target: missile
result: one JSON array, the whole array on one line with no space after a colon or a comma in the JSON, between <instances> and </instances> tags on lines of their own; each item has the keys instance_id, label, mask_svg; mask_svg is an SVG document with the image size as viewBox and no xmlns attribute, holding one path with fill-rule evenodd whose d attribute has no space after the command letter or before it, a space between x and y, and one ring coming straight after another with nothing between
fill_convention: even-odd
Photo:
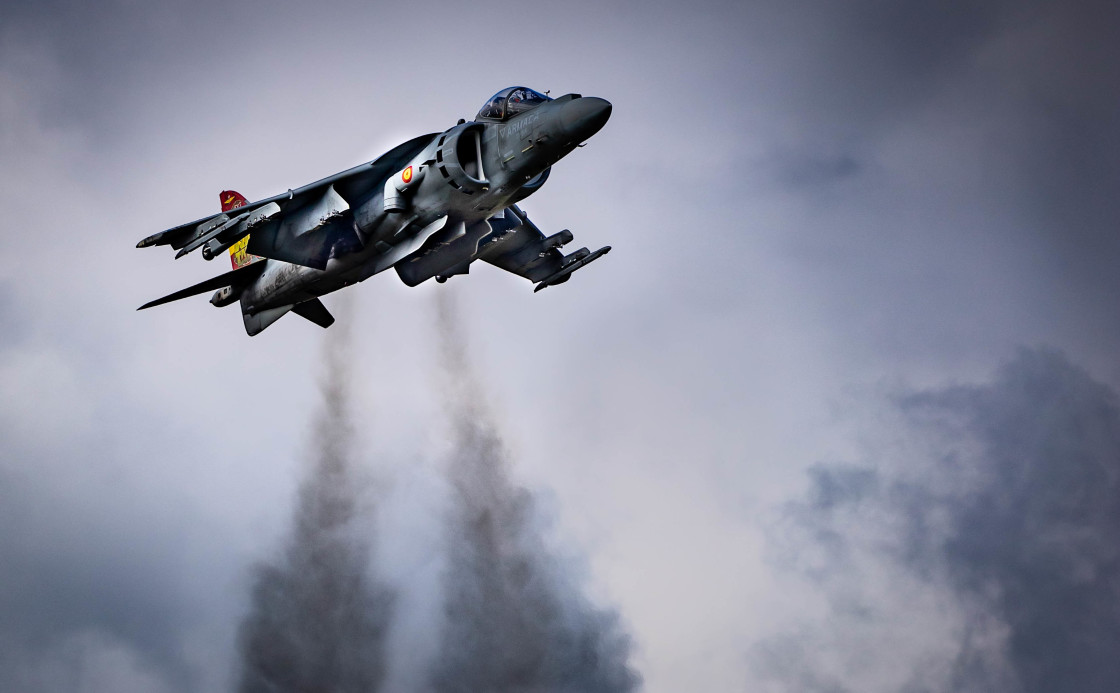
<instances>
[{"instance_id":1,"label":"missile","mask_svg":"<svg viewBox=\"0 0 1120 693\"><path fill-rule=\"evenodd\" d=\"M223 242L230 239L239 240L255 226L263 222L272 216L278 214L281 210L280 206L273 202L241 215L232 217L224 223L200 235L185 245L176 255L176 260L215 239ZM227 234L229 238L224 238L222 234L231 230L236 229L231 233Z\"/></svg>"},{"instance_id":2,"label":"missile","mask_svg":"<svg viewBox=\"0 0 1120 693\"><path fill-rule=\"evenodd\" d=\"M565 268L572 264L585 258L591 254L588 248L584 247L562 258L561 263L561 268Z\"/></svg>"},{"instance_id":3,"label":"missile","mask_svg":"<svg viewBox=\"0 0 1120 693\"><path fill-rule=\"evenodd\" d=\"M243 236L239 238L235 238L222 242L217 239L212 239L202 247L202 256L208 261L219 256L233 246L245 238Z\"/></svg>"}]
</instances>

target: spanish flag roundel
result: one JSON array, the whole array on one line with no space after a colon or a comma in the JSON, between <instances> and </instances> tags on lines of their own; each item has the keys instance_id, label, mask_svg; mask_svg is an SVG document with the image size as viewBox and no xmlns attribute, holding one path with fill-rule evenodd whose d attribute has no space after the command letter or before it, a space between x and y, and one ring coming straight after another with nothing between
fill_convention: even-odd
<instances>
[{"instance_id":1,"label":"spanish flag roundel","mask_svg":"<svg viewBox=\"0 0 1120 693\"><path fill-rule=\"evenodd\" d=\"M412 180L413 176L413 170L410 164L402 173L402 179L405 184L409 184Z\"/></svg>"}]
</instances>

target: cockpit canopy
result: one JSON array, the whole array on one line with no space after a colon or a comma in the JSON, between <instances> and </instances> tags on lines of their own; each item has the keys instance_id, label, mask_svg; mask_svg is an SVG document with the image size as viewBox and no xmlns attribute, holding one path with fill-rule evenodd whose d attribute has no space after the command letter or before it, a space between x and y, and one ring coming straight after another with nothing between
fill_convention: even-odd
<instances>
[{"instance_id":1,"label":"cockpit canopy","mask_svg":"<svg viewBox=\"0 0 1120 693\"><path fill-rule=\"evenodd\" d=\"M551 99L547 96L525 87L509 87L495 94L482 108L476 116L476 120L480 119L493 120L504 120L534 108Z\"/></svg>"}]
</instances>

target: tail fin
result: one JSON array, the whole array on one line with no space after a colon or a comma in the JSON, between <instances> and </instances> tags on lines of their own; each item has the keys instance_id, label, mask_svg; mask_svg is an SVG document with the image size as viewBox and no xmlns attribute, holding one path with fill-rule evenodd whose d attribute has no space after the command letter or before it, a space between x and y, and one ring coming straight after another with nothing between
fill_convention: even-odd
<instances>
[{"instance_id":1,"label":"tail fin","mask_svg":"<svg viewBox=\"0 0 1120 693\"><path fill-rule=\"evenodd\" d=\"M246 198L236 191L230 190L225 190L219 193L221 204L221 212L227 212L243 206L248 202Z\"/></svg>"},{"instance_id":2,"label":"tail fin","mask_svg":"<svg viewBox=\"0 0 1120 693\"><path fill-rule=\"evenodd\" d=\"M237 243L230 247L229 251L231 259L232 268L236 270L264 258L249 254L245 251L250 237L246 236ZM244 206L248 201L244 196L234 190L224 190L219 195L222 212L227 212Z\"/></svg>"}]
</instances>

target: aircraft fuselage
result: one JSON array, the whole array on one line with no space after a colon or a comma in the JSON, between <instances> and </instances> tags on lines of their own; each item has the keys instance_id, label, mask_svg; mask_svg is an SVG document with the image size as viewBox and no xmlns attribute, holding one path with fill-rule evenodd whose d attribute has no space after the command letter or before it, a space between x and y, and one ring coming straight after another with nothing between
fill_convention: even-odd
<instances>
[{"instance_id":1,"label":"aircraft fuselage","mask_svg":"<svg viewBox=\"0 0 1120 693\"><path fill-rule=\"evenodd\" d=\"M319 297L361 281L396 264L431 240L433 245L454 240L468 228L485 221L499 211L540 189L549 168L600 129L610 115L611 105L601 98L566 95L502 122L474 121L462 123L432 138L429 144L408 162L419 182L405 191L406 204L403 209L386 210L385 189L377 190L353 207L352 224L365 243L331 255L324 270L270 259L258 280L244 290L242 301L253 312L297 303Z\"/></svg>"}]
</instances>

